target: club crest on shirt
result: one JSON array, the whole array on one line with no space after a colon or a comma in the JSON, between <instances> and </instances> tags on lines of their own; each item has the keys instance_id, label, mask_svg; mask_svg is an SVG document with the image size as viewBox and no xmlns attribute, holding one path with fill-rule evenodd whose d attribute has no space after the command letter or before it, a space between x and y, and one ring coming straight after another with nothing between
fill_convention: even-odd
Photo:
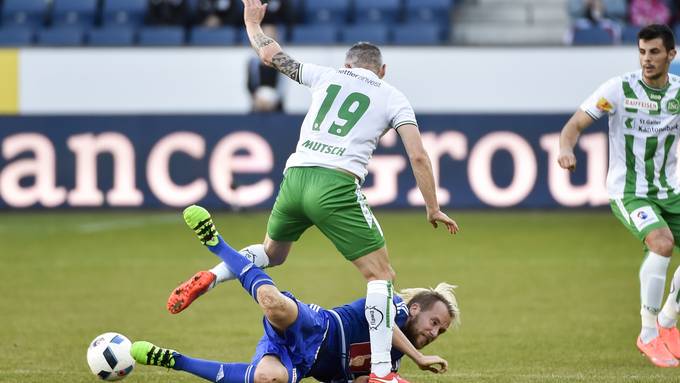
<instances>
[{"instance_id":1,"label":"club crest on shirt","mask_svg":"<svg viewBox=\"0 0 680 383\"><path fill-rule=\"evenodd\" d=\"M601 111L609 113L613 111L613 106L606 98L602 97L598 100L598 101L596 105L597 108Z\"/></svg>"},{"instance_id":2,"label":"club crest on shirt","mask_svg":"<svg viewBox=\"0 0 680 383\"><path fill-rule=\"evenodd\" d=\"M676 99L671 99L667 102L666 106L668 113L673 114L680 114L680 102Z\"/></svg>"},{"instance_id":3,"label":"club crest on shirt","mask_svg":"<svg viewBox=\"0 0 680 383\"><path fill-rule=\"evenodd\" d=\"M627 108L632 108L642 110L653 111L657 111L659 108L659 104L654 101L648 101L630 98L624 98L624 106Z\"/></svg>"}]
</instances>

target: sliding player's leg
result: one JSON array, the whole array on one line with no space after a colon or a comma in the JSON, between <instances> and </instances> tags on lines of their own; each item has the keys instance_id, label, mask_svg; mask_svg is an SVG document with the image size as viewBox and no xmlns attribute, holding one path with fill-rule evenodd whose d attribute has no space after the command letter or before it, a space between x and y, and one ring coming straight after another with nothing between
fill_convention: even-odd
<instances>
[{"instance_id":1,"label":"sliding player's leg","mask_svg":"<svg viewBox=\"0 0 680 383\"><path fill-rule=\"evenodd\" d=\"M239 280L246 291L257 301L257 288L262 285L275 285L269 276L252 262L228 245L219 234L208 211L200 206L193 205L185 209L183 216L187 225L195 232L198 238L211 252L219 257Z\"/></svg>"},{"instance_id":2,"label":"sliding player's leg","mask_svg":"<svg viewBox=\"0 0 680 383\"><path fill-rule=\"evenodd\" d=\"M159 347L147 341L138 341L133 343L130 353L138 364L149 365L170 368L179 371L184 371L213 382L226 383L231 383L254 382L255 366L247 363L227 363L193 358L173 350Z\"/></svg>"},{"instance_id":3,"label":"sliding player's leg","mask_svg":"<svg viewBox=\"0 0 680 383\"><path fill-rule=\"evenodd\" d=\"M297 207L298 202L295 197L299 193L289 190L291 186L284 182L274 205L267 224L267 233L263 244L254 244L243 249L239 252L260 268L279 265L285 262L293 243L312 224ZM233 273L225 263L221 262L210 270L200 271L183 283L173 291L168 299L167 308L169 312L176 314L184 310L197 298L222 282L237 279L237 275Z\"/></svg>"},{"instance_id":4,"label":"sliding player's leg","mask_svg":"<svg viewBox=\"0 0 680 383\"><path fill-rule=\"evenodd\" d=\"M228 268L224 262L221 262L209 270L200 271L176 288L172 292L167 301L167 308L170 313L176 314L184 310L197 298L219 284L226 281L232 280L237 278ZM240 250L239 253L261 268L265 268L270 266L269 258L266 252L264 244L253 244Z\"/></svg>"}]
</instances>

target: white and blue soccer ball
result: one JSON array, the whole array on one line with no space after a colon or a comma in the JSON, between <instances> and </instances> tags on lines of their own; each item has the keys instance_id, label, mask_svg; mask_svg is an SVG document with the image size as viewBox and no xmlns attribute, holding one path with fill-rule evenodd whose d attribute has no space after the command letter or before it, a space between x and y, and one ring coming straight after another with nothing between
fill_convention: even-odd
<instances>
[{"instance_id":1,"label":"white and blue soccer ball","mask_svg":"<svg viewBox=\"0 0 680 383\"><path fill-rule=\"evenodd\" d=\"M91 342L87 351L87 360L91 371L101 379L108 381L114 381L122 379L129 375L135 366L135 362L130 353L131 343L128 338L120 334L113 332L108 332L98 336Z\"/></svg>"}]
</instances>

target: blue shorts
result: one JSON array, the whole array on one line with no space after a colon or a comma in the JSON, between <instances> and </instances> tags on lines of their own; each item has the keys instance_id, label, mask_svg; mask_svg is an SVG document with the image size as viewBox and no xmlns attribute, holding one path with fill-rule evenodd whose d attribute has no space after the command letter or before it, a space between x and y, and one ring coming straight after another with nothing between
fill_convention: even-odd
<instances>
[{"instance_id":1,"label":"blue shorts","mask_svg":"<svg viewBox=\"0 0 680 383\"><path fill-rule=\"evenodd\" d=\"M281 292L285 295L295 301L298 307L298 316L295 321L283 334L279 334L265 318L263 320L264 334L257 345L255 353L252 359L252 364L256 366L265 355L273 355L278 358L288 371L289 383L296 383L304 377L314 364L318 351L326 335L328 328L328 317L318 311L323 311L319 306L306 304L299 301L289 292Z\"/></svg>"}]
</instances>

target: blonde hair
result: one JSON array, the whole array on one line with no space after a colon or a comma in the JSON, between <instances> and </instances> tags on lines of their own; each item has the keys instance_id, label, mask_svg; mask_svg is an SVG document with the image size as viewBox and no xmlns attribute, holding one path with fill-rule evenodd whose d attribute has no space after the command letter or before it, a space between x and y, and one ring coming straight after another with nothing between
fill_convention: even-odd
<instances>
[{"instance_id":1,"label":"blonde hair","mask_svg":"<svg viewBox=\"0 0 680 383\"><path fill-rule=\"evenodd\" d=\"M443 282L438 284L435 288L412 288L402 289L397 293L410 308L411 303L418 303L424 305L419 301L424 301L426 306L422 309L426 309L436 300L442 301L447 307L452 319L452 327L456 328L461 325L460 312L456 296L454 291L458 286Z\"/></svg>"}]
</instances>

